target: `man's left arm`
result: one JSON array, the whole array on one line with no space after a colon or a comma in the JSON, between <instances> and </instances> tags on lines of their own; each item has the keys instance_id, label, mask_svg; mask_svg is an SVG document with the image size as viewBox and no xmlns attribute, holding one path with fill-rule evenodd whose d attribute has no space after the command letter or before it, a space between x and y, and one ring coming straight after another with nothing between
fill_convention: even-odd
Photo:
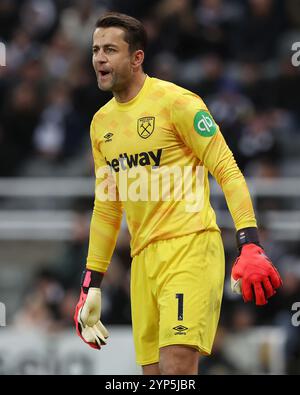
<instances>
[{"instance_id":1,"label":"man's left arm","mask_svg":"<svg viewBox=\"0 0 300 395\"><path fill-rule=\"evenodd\" d=\"M187 93L179 96L173 104L171 115L174 127L184 142L195 154L214 177L222 189L237 232L236 235L239 255L233 266L231 281L233 292L242 293L245 302L255 300L257 305L263 305L267 303L267 299L275 294L277 289L283 284L279 274L265 253L259 242L256 219L249 191L245 180L219 128L201 98L191 93Z\"/></svg>"}]
</instances>

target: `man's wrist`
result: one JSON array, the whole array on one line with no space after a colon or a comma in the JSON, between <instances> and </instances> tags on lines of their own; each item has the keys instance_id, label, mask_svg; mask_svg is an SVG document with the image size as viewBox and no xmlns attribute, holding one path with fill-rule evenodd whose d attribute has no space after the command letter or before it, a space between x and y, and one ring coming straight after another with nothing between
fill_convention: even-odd
<instances>
[{"instance_id":1,"label":"man's wrist","mask_svg":"<svg viewBox=\"0 0 300 395\"><path fill-rule=\"evenodd\" d=\"M236 232L236 236L237 246L240 251L241 249L244 245L252 243L256 244L260 246L258 231L259 230L255 227L247 227L249 228L244 228L239 230Z\"/></svg>"},{"instance_id":2,"label":"man's wrist","mask_svg":"<svg viewBox=\"0 0 300 395\"><path fill-rule=\"evenodd\" d=\"M84 293L88 293L89 288L100 288L104 275L104 273L103 273L88 269L85 269L82 274L81 282L81 286L83 289Z\"/></svg>"}]
</instances>

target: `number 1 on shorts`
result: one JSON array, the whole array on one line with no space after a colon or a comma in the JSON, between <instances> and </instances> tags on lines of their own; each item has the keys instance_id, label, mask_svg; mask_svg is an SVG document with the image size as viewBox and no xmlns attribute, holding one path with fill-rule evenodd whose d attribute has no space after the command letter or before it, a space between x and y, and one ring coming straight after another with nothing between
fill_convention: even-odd
<instances>
[{"instance_id":1,"label":"number 1 on shorts","mask_svg":"<svg viewBox=\"0 0 300 395\"><path fill-rule=\"evenodd\" d=\"M182 293L178 293L177 292L176 297L178 300L178 320L181 321L183 320L183 300L184 294Z\"/></svg>"}]
</instances>

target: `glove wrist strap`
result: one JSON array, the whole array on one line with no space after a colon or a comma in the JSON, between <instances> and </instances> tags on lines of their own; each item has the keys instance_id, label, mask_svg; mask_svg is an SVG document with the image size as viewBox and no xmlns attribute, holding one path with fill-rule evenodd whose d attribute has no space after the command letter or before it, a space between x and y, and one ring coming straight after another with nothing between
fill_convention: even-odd
<instances>
[{"instance_id":1,"label":"glove wrist strap","mask_svg":"<svg viewBox=\"0 0 300 395\"><path fill-rule=\"evenodd\" d=\"M87 269L85 269L82 274L81 282L81 286L82 288L84 293L88 293L89 288L100 288L104 273L102 273Z\"/></svg>"},{"instance_id":2,"label":"glove wrist strap","mask_svg":"<svg viewBox=\"0 0 300 395\"><path fill-rule=\"evenodd\" d=\"M247 228L244 228L237 231L236 234L237 245L240 250L245 244L253 243L256 244L260 246L259 240L258 231L256 227L251 227Z\"/></svg>"}]
</instances>

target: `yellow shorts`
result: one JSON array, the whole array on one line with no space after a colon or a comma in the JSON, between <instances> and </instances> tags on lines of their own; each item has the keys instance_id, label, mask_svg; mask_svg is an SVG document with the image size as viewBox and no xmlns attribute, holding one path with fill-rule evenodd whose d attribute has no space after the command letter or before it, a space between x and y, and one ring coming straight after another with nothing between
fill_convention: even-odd
<instances>
[{"instance_id":1,"label":"yellow shorts","mask_svg":"<svg viewBox=\"0 0 300 395\"><path fill-rule=\"evenodd\" d=\"M133 258L131 273L131 301L133 333L137 363L143 365L159 362L159 348L169 345L175 345L180 344L195 347L202 353L208 355L211 351L218 323L222 298L225 269L224 251L221 236L218 231L206 231L172 239L155 242L149 245Z\"/></svg>"}]
</instances>

